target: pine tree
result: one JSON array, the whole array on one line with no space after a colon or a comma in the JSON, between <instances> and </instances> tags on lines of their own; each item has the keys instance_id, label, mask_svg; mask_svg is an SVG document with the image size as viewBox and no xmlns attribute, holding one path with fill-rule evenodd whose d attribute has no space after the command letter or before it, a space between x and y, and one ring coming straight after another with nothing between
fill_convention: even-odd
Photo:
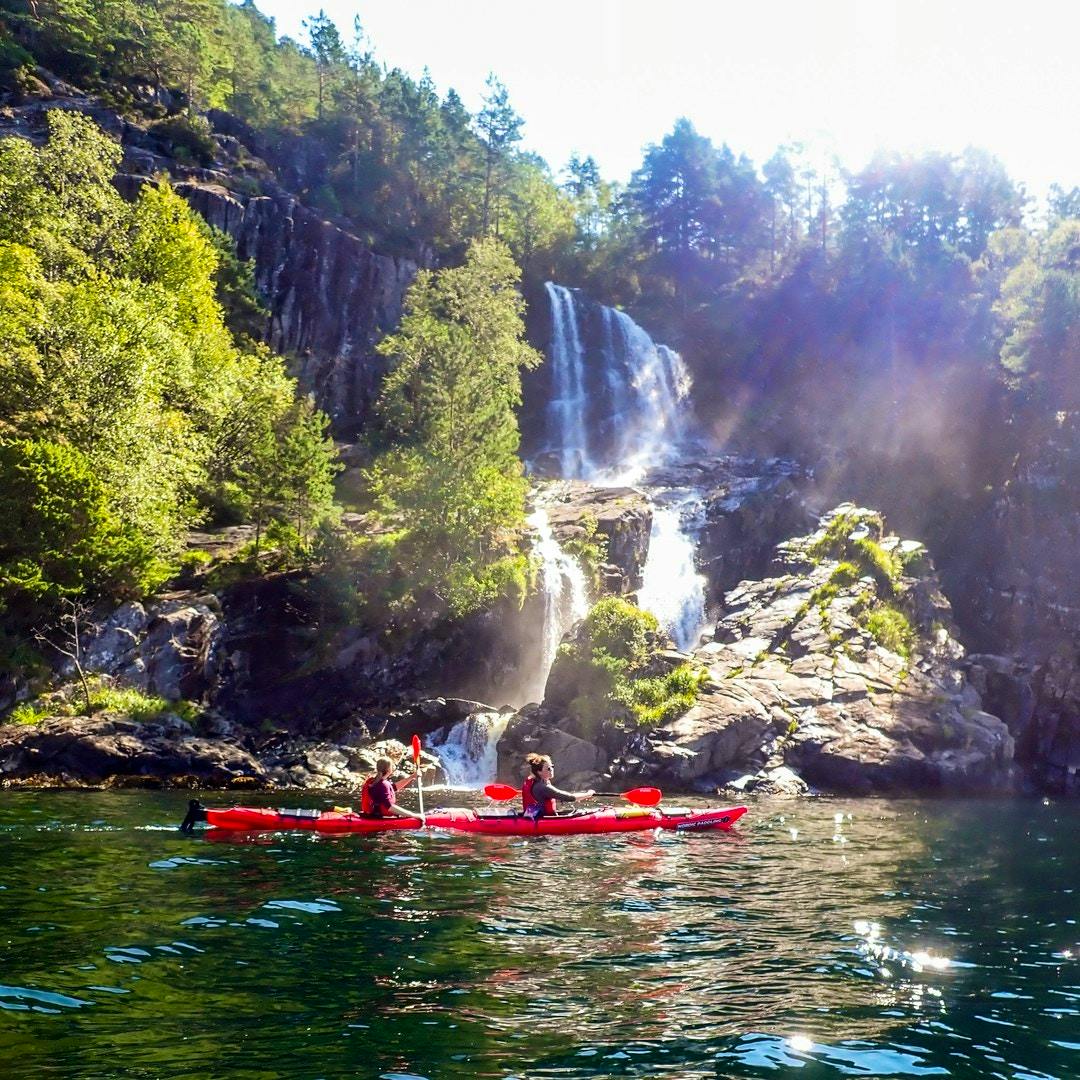
<instances>
[{"instance_id":1,"label":"pine tree","mask_svg":"<svg viewBox=\"0 0 1080 1080\"><path fill-rule=\"evenodd\" d=\"M520 274L504 245L490 240L473 242L463 266L434 273L422 271L407 295L407 311L398 332L381 342L379 351L395 360L378 404L379 417L397 446L380 457L368 477L386 518L401 526L400 561L413 567L416 591L429 590L451 611L460 615L495 597L512 575L521 573L521 563L507 541L507 531L523 521L526 484L517 455L519 436L514 410L521 398L520 370L538 365L541 356L524 341L523 301L515 287Z\"/></svg>"}]
</instances>

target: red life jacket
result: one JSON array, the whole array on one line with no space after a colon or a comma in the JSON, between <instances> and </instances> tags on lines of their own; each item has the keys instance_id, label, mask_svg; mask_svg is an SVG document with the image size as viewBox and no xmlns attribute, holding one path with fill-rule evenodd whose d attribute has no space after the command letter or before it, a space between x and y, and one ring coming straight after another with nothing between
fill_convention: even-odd
<instances>
[{"instance_id":1,"label":"red life jacket","mask_svg":"<svg viewBox=\"0 0 1080 1080\"><path fill-rule=\"evenodd\" d=\"M532 792L533 787L538 778L530 775L522 784L522 793L523 809L526 815L554 815L556 811L556 804L554 799L546 799L542 805L533 797Z\"/></svg>"},{"instance_id":2,"label":"red life jacket","mask_svg":"<svg viewBox=\"0 0 1080 1080\"><path fill-rule=\"evenodd\" d=\"M363 815L376 816L384 816L381 812L381 808L376 805L371 793L371 789L374 784L381 782L382 778L375 775L366 778L361 789L361 812ZM391 806L395 800L391 797Z\"/></svg>"}]
</instances>

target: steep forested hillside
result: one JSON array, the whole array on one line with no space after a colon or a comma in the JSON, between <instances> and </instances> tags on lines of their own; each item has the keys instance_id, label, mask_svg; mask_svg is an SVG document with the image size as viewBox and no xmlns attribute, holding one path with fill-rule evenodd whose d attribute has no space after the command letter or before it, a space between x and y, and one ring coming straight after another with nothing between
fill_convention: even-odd
<instances>
[{"instance_id":1,"label":"steep forested hillside","mask_svg":"<svg viewBox=\"0 0 1080 1080\"><path fill-rule=\"evenodd\" d=\"M305 41L283 40L250 0L5 0L0 5L0 80L8 110L80 87L155 135L190 175L216 162L226 136L235 155L261 158L301 201L381 253L434 269L462 267L475 240L501 240L518 266L530 302L550 278L622 307L682 352L693 371L698 419L719 444L795 455L814 467L822 487L881 506L900 527L931 541L967 633L982 645L1020 647L1042 634L1074 658L1078 599L1073 580L1080 440L1080 187L1055 186L1046 205L1036 202L984 151L913 156L885 152L854 173L791 144L758 164L678 118L625 186L608 181L590 157L572 159L560 172L521 149L524 123L495 76L475 117L452 92L382 65L356 24L346 36L321 13L307 19ZM117 590L154 581L183 527L204 512L279 516L291 501L272 484L312 483L324 492L325 460L297 449L298 467L259 463L284 426L309 448L322 440L321 420L294 393L279 362L249 340L233 341L224 325L259 333L258 306L227 243L201 230L165 187L147 187L134 206L123 205L107 187L115 151L71 120L58 120L46 149L5 140L0 167L4 364L21 376L4 382L2 416L6 470L30 491L59 475L79 499L94 556L29 591L78 590L93 579ZM376 409L363 435L400 468L421 435L393 430ZM98 384L61 378L69 338L101 360ZM503 519L482 483L461 520L513 523L521 507ZM116 371L109 350L128 340L146 363ZM233 176L233 191L259 194L261 173L256 169ZM323 510L295 514L294 528L304 535ZM233 401L260 412L237 430ZM398 489L399 506L438 493ZM432 298L414 296L414 327ZM396 347L421 348L406 326ZM81 548L65 539L54 548L73 557ZM496 562L507 553L492 542L486 553ZM116 467L137 457L142 471ZM517 434L494 449L504 457ZM30 566L25 552L8 565Z\"/></svg>"}]
</instances>

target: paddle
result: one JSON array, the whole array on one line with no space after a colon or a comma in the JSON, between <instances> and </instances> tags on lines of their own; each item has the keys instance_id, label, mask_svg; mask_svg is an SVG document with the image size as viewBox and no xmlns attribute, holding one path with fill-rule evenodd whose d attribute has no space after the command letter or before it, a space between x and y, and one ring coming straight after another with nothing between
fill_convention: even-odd
<instances>
[{"instance_id":1,"label":"paddle","mask_svg":"<svg viewBox=\"0 0 1080 1080\"><path fill-rule=\"evenodd\" d=\"M423 799L422 788L422 773L419 767L421 748L419 736L414 734L411 740L413 761L416 769L419 803L419 810L422 820L424 817Z\"/></svg>"},{"instance_id":2,"label":"paddle","mask_svg":"<svg viewBox=\"0 0 1080 1080\"><path fill-rule=\"evenodd\" d=\"M640 787L624 792L595 792L597 796L614 797L620 797L634 804L644 806L657 806L662 798L662 791L654 787ZM519 789L503 783L492 783L483 788L485 795L496 801L506 801L519 797L521 793Z\"/></svg>"}]
</instances>

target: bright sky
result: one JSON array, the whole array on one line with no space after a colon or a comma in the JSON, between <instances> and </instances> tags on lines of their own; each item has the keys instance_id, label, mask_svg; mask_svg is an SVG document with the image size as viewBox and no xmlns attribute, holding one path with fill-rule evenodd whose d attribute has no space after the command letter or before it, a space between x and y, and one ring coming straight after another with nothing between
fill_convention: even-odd
<instances>
[{"instance_id":1,"label":"bright sky","mask_svg":"<svg viewBox=\"0 0 1080 1080\"><path fill-rule=\"evenodd\" d=\"M759 167L779 144L798 139L836 153L847 167L863 166L876 147L957 152L971 144L1001 157L1011 175L1038 196L1055 180L1067 189L1080 183L1080 142L1075 133L1080 99L1080 0L725 0L321 0L348 42L356 14L378 61L419 77L426 65L441 94L453 87L472 111L477 110L489 70L507 85L512 105L525 119L523 146L540 154L558 171L573 152L594 155L607 179L625 181L640 163L644 146L662 139L679 116L688 116L700 132L750 156ZM320 0L255 0L262 11L276 19L278 32L306 41L301 20L320 8Z\"/></svg>"}]
</instances>

